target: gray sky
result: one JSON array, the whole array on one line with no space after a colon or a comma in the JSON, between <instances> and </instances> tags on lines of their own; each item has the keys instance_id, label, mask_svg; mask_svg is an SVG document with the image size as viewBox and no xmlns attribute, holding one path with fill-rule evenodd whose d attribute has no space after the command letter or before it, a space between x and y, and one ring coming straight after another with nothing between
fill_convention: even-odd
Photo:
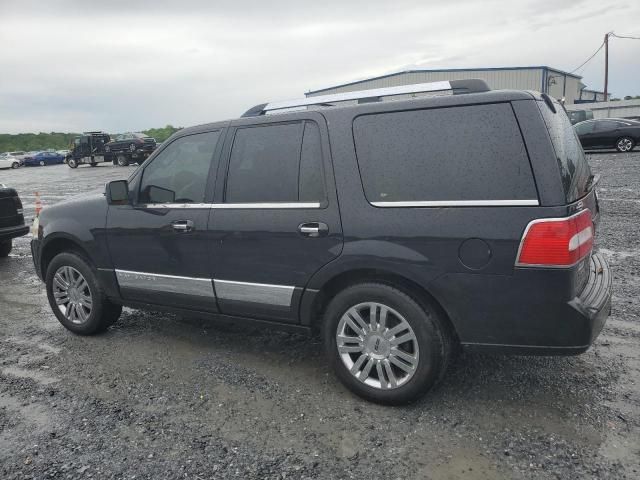
<instances>
[{"instance_id":1,"label":"gray sky","mask_svg":"<svg viewBox=\"0 0 640 480\"><path fill-rule=\"evenodd\" d=\"M607 30L640 37L640 3L636 0L547 0L351 1L220 1L158 0L146 2L124 1L64 1L0 0L0 132L75 131L98 129L114 132L145 129L167 125L185 126L236 117L256 103L302 96L306 91L410 68L450 68L546 65L571 72L598 48ZM640 95L640 41L612 38L610 48L610 90L615 96ZM603 56L603 51L581 72L589 89L603 89Z\"/></svg>"}]
</instances>

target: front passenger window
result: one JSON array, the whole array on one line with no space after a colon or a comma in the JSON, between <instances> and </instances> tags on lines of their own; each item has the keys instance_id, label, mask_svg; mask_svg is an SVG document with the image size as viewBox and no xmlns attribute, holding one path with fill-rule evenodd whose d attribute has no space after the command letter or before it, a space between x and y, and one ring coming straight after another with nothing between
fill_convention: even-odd
<instances>
[{"instance_id":1,"label":"front passenger window","mask_svg":"<svg viewBox=\"0 0 640 480\"><path fill-rule=\"evenodd\" d=\"M219 136L220 131L215 131L181 137L170 144L145 168L142 177L138 202L150 204L181 203L200 203L204 202L206 184L214 152Z\"/></svg>"}]
</instances>

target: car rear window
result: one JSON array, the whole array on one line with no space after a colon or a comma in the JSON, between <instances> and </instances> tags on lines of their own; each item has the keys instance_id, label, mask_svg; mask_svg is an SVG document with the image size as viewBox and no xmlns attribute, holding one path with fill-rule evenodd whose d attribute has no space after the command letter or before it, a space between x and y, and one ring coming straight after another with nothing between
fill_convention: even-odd
<instances>
[{"instance_id":1,"label":"car rear window","mask_svg":"<svg viewBox=\"0 0 640 480\"><path fill-rule=\"evenodd\" d=\"M370 202L454 201L537 200L537 194L527 153L511 106L507 103L393 112L361 116L354 119L353 128L358 161L366 197Z\"/></svg>"},{"instance_id":2,"label":"car rear window","mask_svg":"<svg viewBox=\"0 0 640 480\"><path fill-rule=\"evenodd\" d=\"M552 142L560 171L567 202L571 203L583 197L588 191L590 179L592 175L589 165L586 159L580 142L568 116L560 104L554 101L556 114L543 102L537 102L543 117Z\"/></svg>"}]
</instances>

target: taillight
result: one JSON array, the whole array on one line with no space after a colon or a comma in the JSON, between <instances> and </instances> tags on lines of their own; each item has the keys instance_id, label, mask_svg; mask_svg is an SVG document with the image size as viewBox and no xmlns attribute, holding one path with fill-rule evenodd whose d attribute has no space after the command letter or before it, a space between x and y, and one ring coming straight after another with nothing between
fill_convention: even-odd
<instances>
[{"instance_id":1,"label":"taillight","mask_svg":"<svg viewBox=\"0 0 640 480\"><path fill-rule=\"evenodd\" d=\"M568 218L539 219L530 222L525 230L520 246L516 263L517 266L535 266L568 267L576 264L591 252L593 246L594 230L590 209L586 209Z\"/></svg>"}]
</instances>

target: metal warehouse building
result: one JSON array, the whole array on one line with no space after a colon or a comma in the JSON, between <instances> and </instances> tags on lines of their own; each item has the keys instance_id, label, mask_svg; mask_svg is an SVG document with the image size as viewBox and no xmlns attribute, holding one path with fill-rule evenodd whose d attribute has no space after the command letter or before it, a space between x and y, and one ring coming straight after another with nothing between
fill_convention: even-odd
<instances>
[{"instance_id":1,"label":"metal warehouse building","mask_svg":"<svg viewBox=\"0 0 640 480\"><path fill-rule=\"evenodd\" d=\"M478 68L469 69L409 70L357 81L308 92L307 97L361 90L449 80L457 80L478 78L485 80L491 89L513 89L542 91L558 99L565 98L566 104L572 104L581 99L581 91L586 87L581 81L582 77L574 74L545 66Z\"/></svg>"},{"instance_id":2,"label":"metal warehouse building","mask_svg":"<svg viewBox=\"0 0 640 480\"><path fill-rule=\"evenodd\" d=\"M594 119L615 117L622 118L640 118L640 99L633 99L629 100L610 101L605 103L585 103L579 104L572 106L566 108L569 110L592 110Z\"/></svg>"}]
</instances>

